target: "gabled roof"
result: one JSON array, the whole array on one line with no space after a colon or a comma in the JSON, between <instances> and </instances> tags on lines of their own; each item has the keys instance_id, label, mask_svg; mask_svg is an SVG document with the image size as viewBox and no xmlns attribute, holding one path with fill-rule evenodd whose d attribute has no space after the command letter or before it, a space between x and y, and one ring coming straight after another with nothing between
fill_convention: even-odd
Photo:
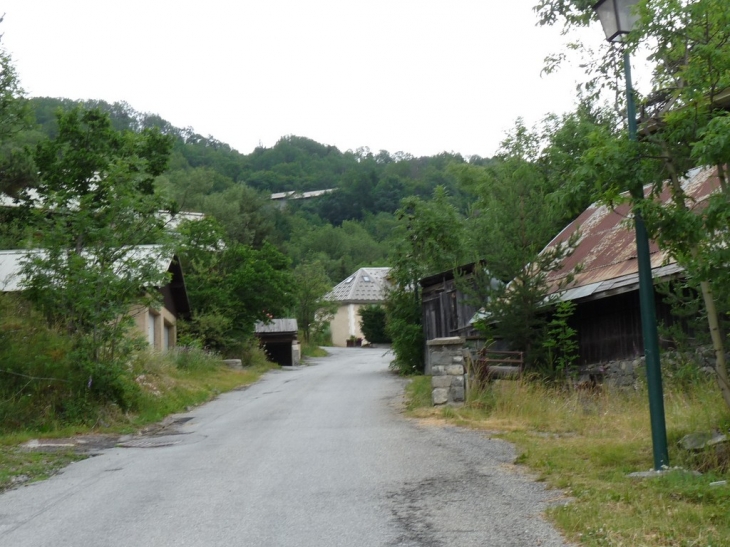
<instances>
[{"instance_id":1,"label":"gabled roof","mask_svg":"<svg viewBox=\"0 0 730 547\"><path fill-rule=\"evenodd\" d=\"M383 302L386 296L386 292L389 285L387 278L390 268L386 267L370 267L366 268L361 268L337 285L326 295L326 299L343 303L372 303Z\"/></svg>"},{"instance_id":2,"label":"gabled roof","mask_svg":"<svg viewBox=\"0 0 730 547\"><path fill-rule=\"evenodd\" d=\"M0 254L0 292L14 292L23 290L23 280L21 275L22 259L27 256L37 255L44 252L40 250L2 250ZM157 245L142 245L134 247L127 256L127 261L154 260L159 272L164 273L173 270L172 266L177 264L176 257L164 251L164 247ZM116 267L119 276L124 272L125 264L120 262Z\"/></svg>"},{"instance_id":3,"label":"gabled roof","mask_svg":"<svg viewBox=\"0 0 730 547\"><path fill-rule=\"evenodd\" d=\"M582 271L576 274L574 280L560 295L561 300L574 300L597 297L635 289L638 285L638 261L636 255L635 229L630 221L632 217L630 205L625 203L613 209L605 205L593 204L548 244L546 249L561 242L566 242L576 230L580 230L580 238L574 253L565 260L561 269L548 275L549 295L559 293L561 284L577 265L582 264ZM711 193L720 186L715 168L704 168L692 170L682 184L684 190L691 201L690 208L701 208ZM655 242L650 241L650 255L653 278L665 278L683 270L665 251L660 249ZM666 188L658 199L666 203L672 197ZM650 190L648 186L644 190L647 197Z\"/></svg>"},{"instance_id":4,"label":"gabled roof","mask_svg":"<svg viewBox=\"0 0 730 547\"><path fill-rule=\"evenodd\" d=\"M255 332L257 335L266 334L273 334L292 333L296 334L298 331L298 326L296 318L276 318L278 319L273 319L268 323L264 323L260 321L255 324Z\"/></svg>"}]
</instances>

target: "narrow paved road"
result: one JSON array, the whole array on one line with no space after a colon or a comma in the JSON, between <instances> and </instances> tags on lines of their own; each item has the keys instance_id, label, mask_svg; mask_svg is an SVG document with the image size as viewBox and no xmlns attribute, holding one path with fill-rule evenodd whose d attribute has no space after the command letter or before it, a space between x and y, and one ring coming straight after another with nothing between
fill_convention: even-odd
<instances>
[{"instance_id":1,"label":"narrow paved road","mask_svg":"<svg viewBox=\"0 0 730 547\"><path fill-rule=\"evenodd\" d=\"M555 492L548 492L509 465L515 456L510 445L475 432L425 425L405 419L398 409L404 382L386 371L389 358L379 349L334 349L332 355L295 370L273 372L249 389L225 394L215 401L181 416L180 433L108 450L100 455L72 465L52 479L0 495L0 547L23 547L310 546L561 546L565 543L540 515Z\"/></svg>"}]
</instances>

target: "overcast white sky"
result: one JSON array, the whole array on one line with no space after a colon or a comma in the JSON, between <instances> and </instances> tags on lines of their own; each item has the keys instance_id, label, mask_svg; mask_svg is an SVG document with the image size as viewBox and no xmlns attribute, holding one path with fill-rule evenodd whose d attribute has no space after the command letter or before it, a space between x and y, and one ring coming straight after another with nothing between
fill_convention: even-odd
<instances>
[{"instance_id":1,"label":"overcast white sky","mask_svg":"<svg viewBox=\"0 0 730 547\"><path fill-rule=\"evenodd\" d=\"M346 150L366 146L373 150L404 151L418 156L450 151L491 157L518 116L533 124L549 112L565 112L573 107L578 69L540 77L544 56L559 51L565 41L557 28L538 28L532 7L536 0L236 0L67 0L3 0L0 4L2 43L13 56L23 87L29 95L128 102L135 110L157 113L177 127L191 126L200 134L212 136L247 154L260 144L270 148L283 135L300 135Z\"/></svg>"}]
</instances>

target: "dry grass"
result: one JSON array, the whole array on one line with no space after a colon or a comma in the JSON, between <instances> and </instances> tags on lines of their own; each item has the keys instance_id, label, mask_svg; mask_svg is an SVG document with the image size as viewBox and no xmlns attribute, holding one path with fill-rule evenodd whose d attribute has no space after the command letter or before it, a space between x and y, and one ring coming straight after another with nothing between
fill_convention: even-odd
<instances>
[{"instance_id":1,"label":"dry grass","mask_svg":"<svg viewBox=\"0 0 730 547\"><path fill-rule=\"evenodd\" d=\"M677 441L687 433L717 429L728 430L730 415L713 383L699 383L685 389L666 389L665 404L671 465L685 468L700 467L706 472L700 477L676 470L658 478L640 480L627 477L630 472L650 469L653 465L647 395L643 390L627 392L612 391L580 392L556 389L534 382L505 381L492 384L488 389L471 395L469 404L462 408L440 410L440 414L452 423L468 427L501 432L502 437L515 443L522 452L518 460L538 473L539 478L567 492L574 500L571 504L551 510L550 516L570 540L589 546L730 546L730 486L710 486L711 482L729 478L727 470L713 453L691 458L677 447ZM414 415L426 416L433 413L433 409L420 407L412 411Z\"/></svg>"}]
</instances>

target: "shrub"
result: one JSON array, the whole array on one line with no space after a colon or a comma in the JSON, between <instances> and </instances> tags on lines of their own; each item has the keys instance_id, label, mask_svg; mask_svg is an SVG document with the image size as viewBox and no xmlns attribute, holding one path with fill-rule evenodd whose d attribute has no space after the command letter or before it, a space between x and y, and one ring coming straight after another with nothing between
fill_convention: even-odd
<instances>
[{"instance_id":1,"label":"shrub","mask_svg":"<svg viewBox=\"0 0 730 547\"><path fill-rule=\"evenodd\" d=\"M401 374L413 374L423 370L424 364L424 338L421 323L421 311L420 304L413 293L403 290L393 290L388 295L386 302L387 321L386 330L392 341L392 348L396 358L390 365L391 369Z\"/></svg>"},{"instance_id":2,"label":"shrub","mask_svg":"<svg viewBox=\"0 0 730 547\"><path fill-rule=\"evenodd\" d=\"M218 354L195 347L178 346L169 352L176 367L181 370L192 371L209 371L214 370L221 365L221 359Z\"/></svg>"},{"instance_id":3,"label":"shrub","mask_svg":"<svg viewBox=\"0 0 730 547\"><path fill-rule=\"evenodd\" d=\"M386 312L384 308L378 305L368 305L360 308L358 312L361 318L361 325L362 331L366 339L372 343L390 343L391 340L386 331Z\"/></svg>"},{"instance_id":4,"label":"shrub","mask_svg":"<svg viewBox=\"0 0 730 547\"><path fill-rule=\"evenodd\" d=\"M133 406L139 393L129 368L119 360L109 360L102 363L90 362L85 351L68 335L47 326L43 318L21 297L7 294L0 297L0 431L13 431L22 428L44 430L60 425L95 423L99 409L110 404L124 410Z\"/></svg>"}]
</instances>

